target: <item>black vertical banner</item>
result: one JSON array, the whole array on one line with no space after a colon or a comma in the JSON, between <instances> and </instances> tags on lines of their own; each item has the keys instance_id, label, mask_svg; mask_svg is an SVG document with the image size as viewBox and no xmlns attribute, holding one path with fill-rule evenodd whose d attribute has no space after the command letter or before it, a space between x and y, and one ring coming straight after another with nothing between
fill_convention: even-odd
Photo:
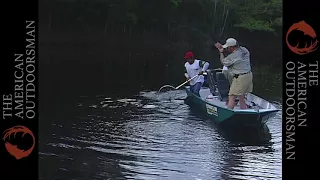
<instances>
[{"instance_id":1,"label":"black vertical banner","mask_svg":"<svg viewBox=\"0 0 320 180\"><path fill-rule=\"evenodd\" d=\"M30 1L4 1L2 5L1 18L2 42L1 61L1 96L2 102L1 111L0 134L0 154L1 166L0 170L1 174L1 179L30 179L34 180L38 179L38 54L38 27L38 1L32 0Z\"/></svg>"},{"instance_id":2,"label":"black vertical banner","mask_svg":"<svg viewBox=\"0 0 320 180\"><path fill-rule=\"evenodd\" d=\"M283 3L283 32L283 57L284 61L283 72L283 127L283 179L295 179L301 177L304 179L315 179L317 171L319 157L316 152L319 140L319 127L316 125L319 120L319 104L320 100L319 75L320 45L320 32L319 9L316 1L308 0L301 1L293 0L285 0Z\"/></svg>"}]
</instances>

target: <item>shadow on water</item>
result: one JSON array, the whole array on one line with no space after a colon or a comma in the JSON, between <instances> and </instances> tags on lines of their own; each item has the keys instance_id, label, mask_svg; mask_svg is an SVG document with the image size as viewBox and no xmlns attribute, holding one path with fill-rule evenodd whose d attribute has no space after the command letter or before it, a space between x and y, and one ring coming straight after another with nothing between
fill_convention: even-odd
<instances>
[{"instance_id":1,"label":"shadow on water","mask_svg":"<svg viewBox=\"0 0 320 180\"><path fill-rule=\"evenodd\" d=\"M226 129L218 129L219 134L223 137L225 141L228 141L228 150L226 150L226 155L224 159L225 163L223 167L221 178L226 179L248 179L262 177L268 179L280 179L281 177L277 174L277 170L273 169L269 167L274 161L279 162L278 164L281 168L281 159L277 158L273 155L278 153L280 157L282 152L276 152L279 151L274 148L274 142L271 141L272 136L269 129L267 125L265 125L259 130L253 131L255 130L245 131L241 130L235 131L230 131Z\"/></svg>"},{"instance_id":2,"label":"shadow on water","mask_svg":"<svg viewBox=\"0 0 320 180\"><path fill-rule=\"evenodd\" d=\"M208 117L197 111L191 110L191 114L200 118L207 123L208 126L216 130L219 134L222 137L227 141L233 144L239 145L262 146L270 146L273 144L269 141L271 140L271 136L270 131L267 125L265 123L261 128L253 129L244 129L232 127L220 126L219 124L215 123L210 119Z\"/></svg>"},{"instance_id":3,"label":"shadow on water","mask_svg":"<svg viewBox=\"0 0 320 180\"><path fill-rule=\"evenodd\" d=\"M271 154L278 154L278 156L281 156L281 150L280 153L278 147L281 142L276 141L272 141L272 135L269 128L267 124L261 127L261 129L255 129L247 130L232 128L234 129L228 129L228 127L223 126L219 126L219 124L213 122L207 117L203 115L197 111L190 111L190 115L199 117L209 127L216 131L226 144L224 147L225 148L223 154L224 154L223 159L220 178L223 179L245 179L256 178L260 177L274 179L281 179L281 177L274 169L272 170L268 167L273 161L277 161L281 168L281 160L276 157L270 157ZM278 138L279 134L281 135L281 131L279 132L278 129L273 138ZM265 161L262 159L265 158Z\"/></svg>"},{"instance_id":4,"label":"shadow on water","mask_svg":"<svg viewBox=\"0 0 320 180\"><path fill-rule=\"evenodd\" d=\"M242 145L261 146L270 146L271 144L270 139L271 141L271 135L269 129L267 125L264 125L261 129L257 130L232 130L224 129L222 128L218 129L219 134L227 140L232 143Z\"/></svg>"}]
</instances>

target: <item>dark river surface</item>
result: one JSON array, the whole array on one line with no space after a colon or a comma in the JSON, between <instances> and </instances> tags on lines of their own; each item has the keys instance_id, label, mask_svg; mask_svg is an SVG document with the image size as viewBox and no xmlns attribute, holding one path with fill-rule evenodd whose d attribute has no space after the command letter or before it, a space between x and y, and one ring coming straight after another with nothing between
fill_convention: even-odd
<instances>
[{"instance_id":1,"label":"dark river surface","mask_svg":"<svg viewBox=\"0 0 320 180\"><path fill-rule=\"evenodd\" d=\"M256 179L282 179L282 116L281 111L272 119L268 122L266 127L258 133L234 133L219 129L208 119L191 112L189 107L181 100L176 100L169 103L154 91L148 91L126 97L114 97L109 94L98 94L94 96L82 96L67 106L65 105L56 110L54 115L40 115L40 121L53 122L42 128L40 146L40 179L47 180L78 180L133 179L156 179L189 180ZM273 103L281 110L281 84L280 73L272 78L268 75L256 79L254 92ZM182 90L176 94L181 98L185 97L186 93Z\"/></svg>"}]
</instances>

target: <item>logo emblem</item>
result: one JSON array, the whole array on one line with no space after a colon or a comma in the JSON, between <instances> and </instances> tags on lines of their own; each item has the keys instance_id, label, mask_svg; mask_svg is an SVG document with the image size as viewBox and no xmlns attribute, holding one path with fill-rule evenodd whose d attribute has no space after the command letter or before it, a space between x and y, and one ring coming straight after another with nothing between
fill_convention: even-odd
<instances>
[{"instance_id":1,"label":"logo emblem","mask_svg":"<svg viewBox=\"0 0 320 180\"><path fill-rule=\"evenodd\" d=\"M316 33L312 27L304 21L299 21L301 22L295 23L291 26L287 32L286 37L286 43L289 49L293 52L299 55L304 55L312 52L316 50L318 41L316 38L317 37ZM305 36L308 36L314 40L316 41L309 43L306 41L303 43L304 47L300 48L297 46L301 45L299 43L295 46L293 46L289 43L289 39L288 37L291 32L293 32L294 31L299 31L303 32Z\"/></svg>"},{"instance_id":2,"label":"logo emblem","mask_svg":"<svg viewBox=\"0 0 320 180\"><path fill-rule=\"evenodd\" d=\"M35 146L35 138L31 130L24 126L15 126L13 127L8 129L3 132L4 134L3 139L5 142L5 146L7 151L18 160L23 158L29 156L33 150ZM27 150L23 150L18 148L17 145L14 145L9 142L11 137L11 140L15 138L16 138L16 134L20 132L21 133L23 133L22 138L27 134L29 134L32 138L33 142L31 147ZM13 136L10 135L14 134L13 135Z\"/></svg>"}]
</instances>

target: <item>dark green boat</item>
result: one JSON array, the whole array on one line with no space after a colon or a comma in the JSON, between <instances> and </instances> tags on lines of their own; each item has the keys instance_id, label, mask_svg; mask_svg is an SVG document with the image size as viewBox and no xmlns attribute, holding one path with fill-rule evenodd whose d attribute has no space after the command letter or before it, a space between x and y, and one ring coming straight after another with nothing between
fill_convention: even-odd
<instances>
[{"instance_id":1,"label":"dark green boat","mask_svg":"<svg viewBox=\"0 0 320 180\"><path fill-rule=\"evenodd\" d=\"M209 70L207 75L209 87L203 87L200 91L200 97L196 96L189 90L189 86L186 86L187 97L184 102L189 105L193 109L199 111L207 116L215 122L224 125L236 127L254 127L254 128L263 126L269 119L274 117L279 110L271 103L251 93L246 95L246 103L249 108L247 109L240 109L239 103L232 109L227 108L226 102L228 97L229 85L228 81L225 77L223 73L216 70Z\"/></svg>"}]
</instances>

